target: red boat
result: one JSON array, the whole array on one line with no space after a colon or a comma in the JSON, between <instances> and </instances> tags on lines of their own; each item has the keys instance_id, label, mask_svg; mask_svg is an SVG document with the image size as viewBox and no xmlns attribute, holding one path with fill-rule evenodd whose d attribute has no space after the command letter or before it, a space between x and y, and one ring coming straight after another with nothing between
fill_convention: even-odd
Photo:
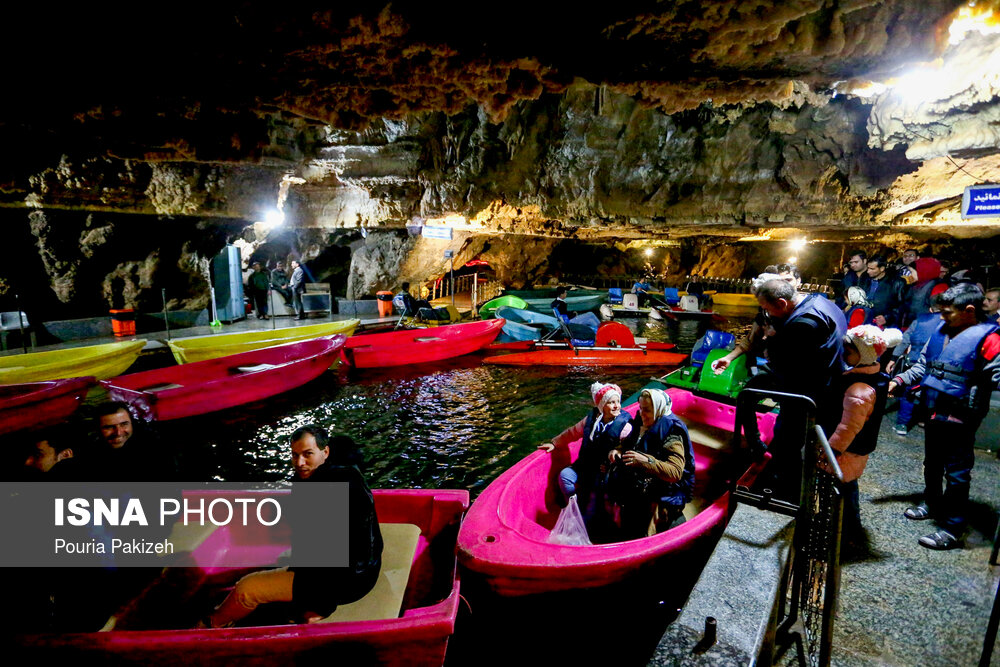
<instances>
[{"instance_id":1,"label":"red boat","mask_svg":"<svg viewBox=\"0 0 1000 667\"><path fill-rule=\"evenodd\" d=\"M557 501L559 472L579 453L580 440L570 444L568 452L534 452L502 474L478 496L459 533L459 563L501 596L518 596L606 586L646 575L651 567L670 563L671 558L715 537L723 530L731 513L726 450L735 419L735 407L699 397L687 391L673 388L667 390L673 400L673 411L687 423L692 438L696 462L695 498L685 509L686 522L655 536L623 542L585 546L566 546L547 542L560 510ZM757 414L762 438L767 442L773 436L774 414ZM753 464L739 482L750 485L765 464ZM638 404L631 404L626 410L634 415Z\"/></svg>"},{"instance_id":2,"label":"red boat","mask_svg":"<svg viewBox=\"0 0 1000 667\"><path fill-rule=\"evenodd\" d=\"M545 365L556 366L678 366L687 358L686 354L654 349L646 347L564 347L558 348L543 346L538 346L531 351L492 356L484 359L484 363L492 364L526 366Z\"/></svg>"},{"instance_id":3,"label":"red boat","mask_svg":"<svg viewBox=\"0 0 1000 667\"><path fill-rule=\"evenodd\" d=\"M453 632L459 603L459 582L455 552L456 530L470 502L467 490L374 490L375 504L385 542L382 571L376 588L359 602L341 606L332 616L320 622L216 629L161 629L132 627L141 621L165 628L188 627L211 609L187 609L198 591L171 587L173 570L168 568L158 580L127 605L100 632L22 635L14 639L23 663L60 656L98 663L148 665L220 665L335 664L442 665L450 636ZM218 550L270 550L276 554L288 548L288 542L261 543L226 534L234 525L218 528L190 553L195 563L210 562ZM242 571L208 566L183 568L182 579L198 588L223 587L239 576Z\"/></svg>"},{"instance_id":4,"label":"red boat","mask_svg":"<svg viewBox=\"0 0 1000 667\"><path fill-rule=\"evenodd\" d=\"M116 377L102 382L111 399L128 403L146 420L170 420L207 413L263 399L298 387L318 377L337 361L337 355L348 338L339 334L293 343L283 344L228 356Z\"/></svg>"},{"instance_id":5,"label":"red boat","mask_svg":"<svg viewBox=\"0 0 1000 667\"><path fill-rule=\"evenodd\" d=\"M29 428L39 428L60 423L73 414L82 403L90 387L96 383L95 377L80 377L67 379L7 385L0 385L0 436Z\"/></svg>"},{"instance_id":6,"label":"red boat","mask_svg":"<svg viewBox=\"0 0 1000 667\"><path fill-rule=\"evenodd\" d=\"M341 354L342 360L356 368L374 368L406 365L444 360L468 354L489 345L500 333L505 321L501 318L482 321L413 330L407 330L350 337Z\"/></svg>"}]
</instances>

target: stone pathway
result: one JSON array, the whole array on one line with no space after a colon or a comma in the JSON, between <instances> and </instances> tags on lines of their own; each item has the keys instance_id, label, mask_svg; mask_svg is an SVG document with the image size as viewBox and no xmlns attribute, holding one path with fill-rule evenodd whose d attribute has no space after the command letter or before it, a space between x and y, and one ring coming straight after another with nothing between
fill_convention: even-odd
<instances>
[{"instance_id":1,"label":"stone pathway","mask_svg":"<svg viewBox=\"0 0 1000 667\"><path fill-rule=\"evenodd\" d=\"M895 413L889 413L884 420L877 450L871 456L867 470L860 481L862 516L876 554L866 560L843 564L840 608L835 624L833 665L949 666L978 664L1000 570L988 565L1000 502L1000 463L994 453L977 449L973 473L971 528L965 549L939 552L918 546L917 538L934 530L932 522L906 520L902 511L914 502L922 488L923 429L917 428L904 438L893 432ZM980 432L979 443L999 440L1000 432ZM784 655L780 665L797 664L794 654ZM992 665L1000 665L1000 646L995 646Z\"/></svg>"}]
</instances>

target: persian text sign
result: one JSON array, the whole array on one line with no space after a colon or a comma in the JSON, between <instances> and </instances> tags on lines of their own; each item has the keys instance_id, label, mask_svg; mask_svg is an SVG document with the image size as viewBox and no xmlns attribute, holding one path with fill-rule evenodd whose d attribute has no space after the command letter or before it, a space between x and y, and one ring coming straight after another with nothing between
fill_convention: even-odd
<instances>
[{"instance_id":1,"label":"persian text sign","mask_svg":"<svg viewBox=\"0 0 1000 667\"><path fill-rule=\"evenodd\" d=\"M962 219L976 218L1000 217L1000 184L986 184L966 187L963 197L962 208Z\"/></svg>"},{"instance_id":2,"label":"persian text sign","mask_svg":"<svg viewBox=\"0 0 1000 667\"><path fill-rule=\"evenodd\" d=\"M191 565L221 567L262 567L280 565L311 567L345 567L348 563L348 484L340 482L295 482L288 488L266 489L259 484L85 483L0 483L0 516L4 520L5 547L0 550L0 567L161 567L169 565Z\"/></svg>"}]
</instances>

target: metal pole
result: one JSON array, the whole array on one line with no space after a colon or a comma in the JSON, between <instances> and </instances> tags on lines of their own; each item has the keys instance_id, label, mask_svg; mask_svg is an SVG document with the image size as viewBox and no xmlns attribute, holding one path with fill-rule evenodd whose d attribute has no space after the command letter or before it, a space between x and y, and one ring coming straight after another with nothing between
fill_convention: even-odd
<instances>
[{"instance_id":1,"label":"metal pole","mask_svg":"<svg viewBox=\"0 0 1000 667\"><path fill-rule=\"evenodd\" d=\"M275 315L273 305L273 291L269 286L268 290L267 295L269 305L270 317L272 324L272 330L276 329L275 319ZM332 306L331 311L332 313Z\"/></svg>"},{"instance_id":2,"label":"metal pole","mask_svg":"<svg viewBox=\"0 0 1000 667\"><path fill-rule=\"evenodd\" d=\"M19 327L23 353L27 354L27 344L24 333L24 320L19 300L19 295L15 292L15 307L18 314Z\"/></svg>"},{"instance_id":3,"label":"metal pole","mask_svg":"<svg viewBox=\"0 0 1000 667\"><path fill-rule=\"evenodd\" d=\"M169 322L167 308L166 296L166 292L165 288L161 288L161 296L163 304L163 311L166 334L168 342L170 339L170 335Z\"/></svg>"},{"instance_id":4,"label":"metal pole","mask_svg":"<svg viewBox=\"0 0 1000 667\"><path fill-rule=\"evenodd\" d=\"M451 289L452 305L455 306L456 299L455 296L454 268L454 261L453 256L450 260L450 285Z\"/></svg>"},{"instance_id":5,"label":"metal pole","mask_svg":"<svg viewBox=\"0 0 1000 667\"><path fill-rule=\"evenodd\" d=\"M478 315L477 305L478 301L478 273L474 273L473 276L471 305L472 309L472 313L473 317L477 317Z\"/></svg>"}]
</instances>

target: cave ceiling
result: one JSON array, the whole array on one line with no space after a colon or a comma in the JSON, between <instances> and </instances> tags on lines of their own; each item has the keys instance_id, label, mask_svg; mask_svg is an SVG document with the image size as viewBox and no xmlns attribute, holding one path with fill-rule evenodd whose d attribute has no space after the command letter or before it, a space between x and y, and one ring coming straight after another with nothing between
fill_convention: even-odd
<instances>
[{"instance_id":1,"label":"cave ceiling","mask_svg":"<svg viewBox=\"0 0 1000 667\"><path fill-rule=\"evenodd\" d=\"M928 0L617 2L604 5L516 1L487 5L452 2L336 3L174 3L158 8L20 6L9 11L4 49L6 103L0 107L0 206L257 220L279 205L290 225L306 228L388 228L441 223L474 233L570 237L588 241L666 239L702 234L749 239L781 239L803 234L834 240L870 237L874 234L992 236L1000 232L988 222L971 225L961 219L958 206L964 186L1000 180L1000 38L995 3Z\"/></svg>"}]
</instances>

